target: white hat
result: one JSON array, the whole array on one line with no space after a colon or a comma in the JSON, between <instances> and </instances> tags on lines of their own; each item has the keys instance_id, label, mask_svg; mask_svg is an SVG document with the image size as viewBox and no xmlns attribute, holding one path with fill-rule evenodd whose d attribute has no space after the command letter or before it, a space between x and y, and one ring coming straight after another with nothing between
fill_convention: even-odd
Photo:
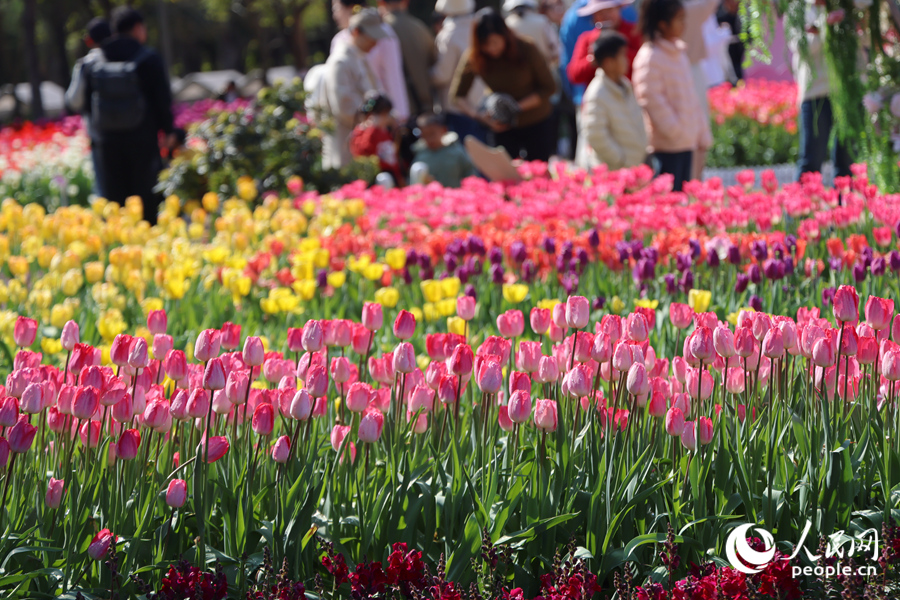
<instances>
[{"instance_id":1,"label":"white hat","mask_svg":"<svg viewBox=\"0 0 900 600\"><path fill-rule=\"evenodd\" d=\"M435 8L435 12L448 16L454 16L467 15L473 13L475 10L475 0L437 0Z\"/></svg>"},{"instance_id":2,"label":"white hat","mask_svg":"<svg viewBox=\"0 0 900 600\"><path fill-rule=\"evenodd\" d=\"M601 10L629 5L633 3L634 0L589 0L586 5L576 11L576 12L579 17L585 17L593 15Z\"/></svg>"},{"instance_id":3,"label":"white hat","mask_svg":"<svg viewBox=\"0 0 900 600\"><path fill-rule=\"evenodd\" d=\"M511 12L518 8L523 7L529 8L536 9L538 5L536 0L506 0L503 4L503 10L507 12Z\"/></svg>"}]
</instances>

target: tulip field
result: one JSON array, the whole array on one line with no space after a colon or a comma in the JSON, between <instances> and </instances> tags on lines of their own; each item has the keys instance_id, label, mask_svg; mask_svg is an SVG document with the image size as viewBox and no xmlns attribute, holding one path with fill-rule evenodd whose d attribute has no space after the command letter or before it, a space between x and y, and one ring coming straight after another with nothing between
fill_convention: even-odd
<instances>
[{"instance_id":1,"label":"tulip field","mask_svg":"<svg viewBox=\"0 0 900 600\"><path fill-rule=\"evenodd\" d=\"M459 190L433 184L391 190L351 183L328 195L308 191L294 178L283 194L260 194L252 176L240 180L236 197L167 198L155 228L140 220L140 203L46 207L9 198L0 204L0 357L6 381L0 393L0 592L4 598L214 598L619 599L896 598L900 592L900 317L893 304L900 288L900 197L870 185L863 165L828 189L814 173L793 184L744 171L733 188L713 178L673 194L669 177L653 179L649 169L579 171L561 164L524 163L517 185L468 179ZM877 531L877 549L839 557L824 552L828 536L859 537ZM729 560L735 530L747 522L772 534L744 536L744 571ZM838 559L873 571L824 576ZM799 576L794 568L821 568Z\"/></svg>"}]
</instances>

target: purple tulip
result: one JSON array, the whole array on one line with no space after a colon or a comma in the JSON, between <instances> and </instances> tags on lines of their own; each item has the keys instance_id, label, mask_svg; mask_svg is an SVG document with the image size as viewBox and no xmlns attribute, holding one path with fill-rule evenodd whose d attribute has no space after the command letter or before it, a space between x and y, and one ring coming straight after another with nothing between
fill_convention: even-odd
<instances>
[{"instance_id":1,"label":"purple tulip","mask_svg":"<svg viewBox=\"0 0 900 600\"><path fill-rule=\"evenodd\" d=\"M891 270L895 272L900 271L900 253L896 250L894 250L890 253L889 258L890 266Z\"/></svg>"},{"instance_id":2,"label":"purple tulip","mask_svg":"<svg viewBox=\"0 0 900 600\"><path fill-rule=\"evenodd\" d=\"M832 304L836 292L836 288L830 287L823 289L822 294L822 302L826 307Z\"/></svg>"},{"instance_id":3,"label":"purple tulip","mask_svg":"<svg viewBox=\"0 0 900 600\"><path fill-rule=\"evenodd\" d=\"M593 248L597 248L600 243L599 235L596 229L592 229L588 237L588 241L589 245Z\"/></svg>"},{"instance_id":4,"label":"purple tulip","mask_svg":"<svg viewBox=\"0 0 900 600\"><path fill-rule=\"evenodd\" d=\"M692 271L689 269L684 272L681 279L680 286L684 293L688 293L693 287L694 281L694 277Z\"/></svg>"},{"instance_id":5,"label":"purple tulip","mask_svg":"<svg viewBox=\"0 0 900 600\"><path fill-rule=\"evenodd\" d=\"M867 271L865 264L860 262L856 262L853 267L853 276L856 283L861 283L866 279Z\"/></svg>"},{"instance_id":6,"label":"purple tulip","mask_svg":"<svg viewBox=\"0 0 900 600\"><path fill-rule=\"evenodd\" d=\"M521 264L527 257L527 251L524 243L519 240L515 240L510 246L510 256L514 263Z\"/></svg>"},{"instance_id":7,"label":"purple tulip","mask_svg":"<svg viewBox=\"0 0 900 600\"><path fill-rule=\"evenodd\" d=\"M759 284L762 280L762 273L758 265L754 264L749 268L749 273L750 281L755 284Z\"/></svg>"},{"instance_id":8,"label":"purple tulip","mask_svg":"<svg viewBox=\"0 0 900 600\"><path fill-rule=\"evenodd\" d=\"M758 312L762 311L762 301L759 296L754 294L750 297L748 301L748 305L756 311Z\"/></svg>"},{"instance_id":9,"label":"purple tulip","mask_svg":"<svg viewBox=\"0 0 900 600\"><path fill-rule=\"evenodd\" d=\"M720 259L718 254L715 250L711 248L708 252L707 257L707 263L709 267L714 268L718 268L720 264Z\"/></svg>"},{"instance_id":10,"label":"purple tulip","mask_svg":"<svg viewBox=\"0 0 900 600\"><path fill-rule=\"evenodd\" d=\"M750 280L749 276L743 273L739 273L736 277L734 289L735 293L740 294L744 292L747 288Z\"/></svg>"},{"instance_id":11,"label":"purple tulip","mask_svg":"<svg viewBox=\"0 0 900 600\"><path fill-rule=\"evenodd\" d=\"M674 274L668 272L664 278L668 295L674 295L677 290L676 278Z\"/></svg>"},{"instance_id":12,"label":"purple tulip","mask_svg":"<svg viewBox=\"0 0 900 600\"><path fill-rule=\"evenodd\" d=\"M751 254L757 261L761 261L768 257L768 253L767 246L765 241L761 240L757 240L751 243Z\"/></svg>"},{"instance_id":13,"label":"purple tulip","mask_svg":"<svg viewBox=\"0 0 900 600\"><path fill-rule=\"evenodd\" d=\"M555 254L556 250L556 245L554 239L550 237L546 237L543 239L542 246L546 253L551 255Z\"/></svg>"},{"instance_id":14,"label":"purple tulip","mask_svg":"<svg viewBox=\"0 0 900 600\"><path fill-rule=\"evenodd\" d=\"M490 269L490 273L491 279L494 284L502 284L504 280L505 273L502 265L498 264L492 264Z\"/></svg>"},{"instance_id":15,"label":"purple tulip","mask_svg":"<svg viewBox=\"0 0 900 600\"><path fill-rule=\"evenodd\" d=\"M735 266L741 264L740 248L736 245L732 244L728 249L728 261Z\"/></svg>"},{"instance_id":16,"label":"purple tulip","mask_svg":"<svg viewBox=\"0 0 900 600\"><path fill-rule=\"evenodd\" d=\"M702 249L698 240L692 238L689 241L690 251L692 259L698 258L701 254Z\"/></svg>"}]
</instances>

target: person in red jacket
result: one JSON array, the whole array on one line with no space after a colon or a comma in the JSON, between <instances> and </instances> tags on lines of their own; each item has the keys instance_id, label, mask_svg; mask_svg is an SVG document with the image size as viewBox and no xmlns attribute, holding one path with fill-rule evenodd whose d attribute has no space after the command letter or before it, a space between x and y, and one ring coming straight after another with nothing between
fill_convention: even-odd
<instances>
[{"instance_id":1,"label":"person in red jacket","mask_svg":"<svg viewBox=\"0 0 900 600\"><path fill-rule=\"evenodd\" d=\"M581 17L591 16L595 24L595 28L580 35L577 40L572 57L566 68L567 76L572 84L581 85L587 85L592 81L597 69L592 56L592 49L602 30L615 30L624 36L627 41L626 51L628 62L627 78L631 79L631 65L643 42L642 36L637 26L621 19L621 7L632 3L634 0L589 0L585 6L576 12Z\"/></svg>"},{"instance_id":2,"label":"person in red jacket","mask_svg":"<svg viewBox=\"0 0 900 600\"><path fill-rule=\"evenodd\" d=\"M366 96L363 105L358 112L364 119L352 131L349 143L351 154L355 157L364 157L373 156L378 158L380 170L389 173L397 186L405 186L405 180L403 176L398 152L398 148L393 129L394 123L391 114L394 105L387 96L377 92L371 91Z\"/></svg>"}]
</instances>

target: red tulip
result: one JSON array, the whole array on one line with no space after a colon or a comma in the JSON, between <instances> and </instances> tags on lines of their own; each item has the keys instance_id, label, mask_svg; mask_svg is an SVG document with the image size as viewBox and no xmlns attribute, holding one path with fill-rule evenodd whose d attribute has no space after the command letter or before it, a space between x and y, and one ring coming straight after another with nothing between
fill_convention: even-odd
<instances>
[{"instance_id":1,"label":"red tulip","mask_svg":"<svg viewBox=\"0 0 900 600\"><path fill-rule=\"evenodd\" d=\"M465 321L469 321L473 319L475 315L476 302L474 297L464 295L457 298L457 316Z\"/></svg>"},{"instance_id":2,"label":"red tulip","mask_svg":"<svg viewBox=\"0 0 900 600\"><path fill-rule=\"evenodd\" d=\"M241 329L241 325L229 322L225 322L220 331L220 341L221 347L227 350L234 350L238 348L240 344Z\"/></svg>"},{"instance_id":3,"label":"red tulip","mask_svg":"<svg viewBox=\"0 0 900 600\"><path fill-rule=\"evenodd\" d=\"M554 400L541 399L536 402L534 414L534 423L536 427L544 431L552 432L556 430L558 422L557 418L557 404Z\"/></svg>"},{"instance_id":4,"label":"red tulip","mask_svg":"<svg viewBox=\"0 0 900 600\"><path fill-rule=\"evenodd\" d=\"M373 332L380 330L383 326L383 310L381 305L377 303L366 302L363 306L362 315L362 325L368 330Z\"/></svg>"},{"instance_id":5,"label":"red tulip","mask_svg":"<svg viewBox=\"0 0 900 600\"><path fill-rule=\"evenodd\" d=\"M17 346L22 348L30 346L35 342L38 324L36 320L22 316L18 316L14 326L14 341Z\"/></svg>"},{"instance_id":6,"label":"red tulip","mask_svg":"<svg viewBox=\"0 0 900 600\"><path fill-rule=\"evenodd\" d=\"M128 429L121 434L116 446L117 457L123 460L133 460L137 455L141 440L141 435L136 429Z\"/></svg>"},{"instance_id":7,"label":"red tulip","mask_svg":"<svg viewBox=\"0 0 900 600\"><path fill-rule=\"evenodd\" d=\"M687 327L692 323L694 312L688 305L680 303L671 303L669 306L669 318L674 327L678 329L683 329Z\"/></svg>"},{"instance_id":8,"label":"red tulip","mask_svg":"<svg viewBox=\"0 0 900 600\"><path fill-rule=\"evenodd\" d=\"M410 373L415 370L417 366L415 354L412 344L408 342L400 342L393 353L392 362L392 366L395 373Z\"/></svg>"},{"instance_id":9,"label":"red tulip","mask_svg":"<svg viewBox=\"0 0 900 600\"><path fill-rule=\"evenodd\" d=\"M252 429L257 435L264 436L270 436L274 428L274 409L272 405L265 402L258 405L254 411L252 417Z\"/></svg>"},{"instance_id":10,"label":"red tulip","mask_svg":"<svg viewBox=\"0 0 900 600\"><path fill-rule=\"evenodd\" d=\"M871 327L877 331L883 330L890 326L893 317L894 307L894 301L873 296L870 296L867 300L865 307L865 315L866 321Z\"/></svg>"},{"instance_id":11,"label":"red tulip","mask_svg":"<svg viewBox=\"0 0 900 600\"><path fill-rule=\"evenodd\" d=\"M187 360L184 352L180 350L170 350L166 355L163 365L166 373L173 381L178 382L182 381L187 375Z\"/></svg>"},{"instance_id":12,"label":"red tulip","mask_svg":"<svg viewBox=\"0 0 900 600\"><path fill-rule=\"evenodd\" d=\"M173 479L168 486L166 494L166 504L171 508L180 508L185 504L187 496L186 481L181 479Z\"/></svg>"},{"instance_id":13,"label":"red tulip","mask_svg":"<svg viewBox=\"0 0 900 600\"><path fill-rule=\"evenodd\" d=\"M272 449L271 454L273 461L279 464L286 463L290 455L291 446L289 437L285 435L281 435L276 441Z\"/></svg>"},{"instance_id":14,"label":"red tulip","mask_svg":"<svg viewBox=\"0 0 900 600\"><path fill-rule=\"evenodd\" d=\"M836 320L843 323L850 323L855 324L859 317L859 297L857 291L853 286L845 285L841 285L837 290L832 301L833 314Z\"/></svg>"},{"instance_id":15,"label":"red tulip","mask_svg":"<svg viewBox=\"0 0 900 600\"><path fill-rule=\"evenodd\" d=\"M61 343L64 349L71 352L79 342L80 338L80 330L77 322L70 320L65 323L62 330L61 339Z\"/></svg>"},{"instance_id":16,"label":"red tulip","mask_svg":"<svg viewBox=\"0 0 900 600\"><path fill-rule=\"evenodd\" d=\"M401 310L396 317L393 327L393 332L396 337L401 340L407 340L413 337L416 326L416 321L413 314L405 310Z\"/></svg>"},{"instance_id":17,"label":"red tulip","mask_svg":"<svg viewBox=\"0 0 900 600\"><path fill-rule=\"evenodd\" d=\"M384 417L382 413L374 408L369 408L363 415L360 421L358 431L358 438L361 443L374 443L378 441L382 433L384 425Z\"/></svg>"},{"instance_id":18,"label":"red tulip","mask_svg":"<svg viewBox=\"0 0 900 600\"><path fill-rule=\"evenodd\" d=\"M227 438L223 436L216 436L209 439L208 448L208 456L207 463L211 464L222 458L228 451L230 446ZM206 441L206 436L204 435L198 448L201 457L206 457L207 446Z\"/></svg>"},{"instance_id":19,"label":"red tulip","mask_svg":"<svg viewBox=\"0 0 900 600\"><path fill-rule=\"evenodd\" d=\"M90 543L87 551L90 558L96 561L102 560L107 553L111 545L115 542L116 536L108 529L103 529L95 535Z\"/></svg>"},{"instance_id":20,"label":"red tulip","mask_svg":"<svg viewBox=\"0 0 900 600\"><path fill-rule=\"evenodd\" d=\"M218 356L220 351L221 339L220 331L216 329L207 329L200 332L195 343L194 355L197 360L201 362L206 362Z\"/></svg>"},{"instance_id":21,"label":"red tulip","mask_svg":"<svg viewBox=\"0 0 900 600\"><path fill-rule=\"evenodd\" d=\"M45 505L51 509L58 509L61 503L65 482L62 480L51 477L48 484L45 496Z\"/></svg>"},{"instance_id":22,"label":"red tulip","mask_svg":"<svg viewBox=\"0 0 900 600\"><path fill-rule=\"evenodd\" d=\"M226 377L224 367L221 358L215 356L207 361L206 367L204 371L203 380L203 388L210 390L221 390L225 388L226 384Z\"/></svg>"},{"instance_id":23,"label":"red tulip","mask_svg":"<svg viewBox=\"0 0 900 600\"><path fill-rule=\"evenodd\" d=\"M548 331L551 321L551 313L550 309L545 309L534 307L530 313L530 325L534 333L538 335L543 335Z\"/></svg>"}]
</instances>

